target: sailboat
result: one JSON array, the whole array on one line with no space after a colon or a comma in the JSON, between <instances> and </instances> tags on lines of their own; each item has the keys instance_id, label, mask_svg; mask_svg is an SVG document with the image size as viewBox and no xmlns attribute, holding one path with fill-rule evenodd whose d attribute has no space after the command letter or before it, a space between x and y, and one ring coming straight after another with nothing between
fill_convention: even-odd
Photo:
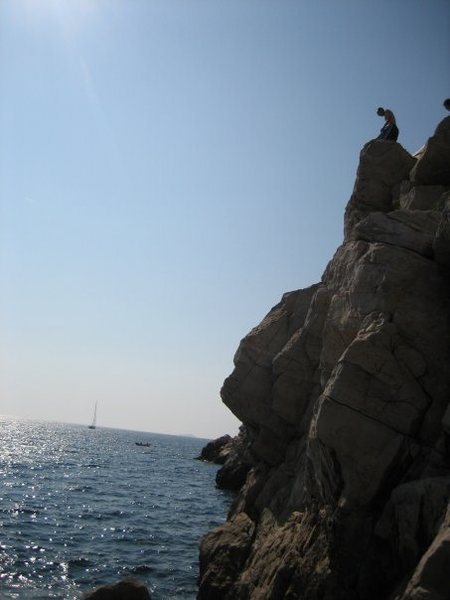
<instances>
[{"instance_id":1,"label":"sailboat","mask_svg":"<svg viewBox=\"0 0 450 600\"><path fill-rule=\"evenodd\" d=\"M97 411L97 401L95 402L94 413L92 423L92 424L87 427L90 429L96 429Z\"/></svg>"}]
</instances>

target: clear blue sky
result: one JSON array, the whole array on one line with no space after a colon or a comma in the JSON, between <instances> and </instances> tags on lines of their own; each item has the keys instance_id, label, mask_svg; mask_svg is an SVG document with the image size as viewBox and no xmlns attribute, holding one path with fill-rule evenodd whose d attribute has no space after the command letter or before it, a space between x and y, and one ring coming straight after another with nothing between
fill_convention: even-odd
<instances>
[{"instance_id":1,"label":"clear blue sky","mask_svg":"<svg viewBox=\"0 0 450 600\"><path fill-rule=\"evenodd\" d=\"M233 355L241 339L286 292L319 281L325 266L342 240L343 211L353 186L360 148L383 126L374 109L381 104L396 113L402 145L412 153L424 143L445 114L441 102L450 95L450 2L443 0L4 0L0 4L0 225L1 391L0 413L32 418L87 423L97 399L100 425L172 433L190 433L208 437L237 431L238 423L218 398L223 379L231 372Z\"/></svg>"}]
</instances>

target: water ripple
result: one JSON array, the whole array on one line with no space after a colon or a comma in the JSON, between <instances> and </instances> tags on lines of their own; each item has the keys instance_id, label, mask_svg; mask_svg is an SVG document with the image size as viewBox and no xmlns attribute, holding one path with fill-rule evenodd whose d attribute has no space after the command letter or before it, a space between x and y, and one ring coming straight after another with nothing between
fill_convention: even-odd
<instances>
[{"instance_id":1,"label":"water ripple","mask_svg":"<svg viewBox=\"0 0 450 600\"><path fill-rule=\"evenodd\" d=\"M155 600L194 599L196 595L198 540L208 529L224 521L231 500L230 495L215 489L214 482L216 467L194 461L205 441L195 439L107 429L92 430L78 426L23 421L1 418L2 450L0 461L1 494L0 521L2 532L0 551L0 598L6 599L34 600L56 598L79 599L82 592L99 584L110 583L125 575L134 575L147 584ZM150 448L137 447L135 441L151 442Z\"/></svg>"}]
</instances>

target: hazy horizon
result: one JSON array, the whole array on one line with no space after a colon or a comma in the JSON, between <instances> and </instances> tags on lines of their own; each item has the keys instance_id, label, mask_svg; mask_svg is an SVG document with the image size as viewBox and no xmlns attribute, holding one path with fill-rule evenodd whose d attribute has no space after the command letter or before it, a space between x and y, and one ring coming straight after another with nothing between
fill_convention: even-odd
<instances>
[{"instance_id":1,"label":"hazy horizon","mask_svg":"<svg viewBox=\"0 0 450 600\"><path fill-rule=\"evenodd\" d=\"M124 431L138 434L164 436L182 437L209 440L214 438L200 436L187 432L170 433L150 431L137 429L122 428L111 426L105 426L100 424L96 426L95 430L100 429L107 429ZM29 421L35 423L50 423L54 425L66 425L87 428L90 423L80 422L71 422L51 420L45 420L26 417L22 417L15 415L0 414L0 423L2 420L23 421ZM145 438L143 441L147 441Z\"/></svg>"}]
</instances>

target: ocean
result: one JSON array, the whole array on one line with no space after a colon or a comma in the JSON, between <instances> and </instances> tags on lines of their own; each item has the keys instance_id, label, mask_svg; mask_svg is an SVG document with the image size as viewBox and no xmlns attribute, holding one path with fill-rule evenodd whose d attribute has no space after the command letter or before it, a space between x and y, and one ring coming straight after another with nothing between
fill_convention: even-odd
<instances>
[{"instance_id":1,"label":"ocean","mask_svg":"<svg viewBox=\"0 0 450 600\"><path fill-rule=\"evenodd\" d=\"M148 586L154 600L195 599L197 590L198 562L198 545L202 535L225 520L232 498L231 494L215 487L216 466L195 460L207 440L202 439L102 428L91 430L84 426L22 420L0 417L0 599L79 599L84 592L102 584L114 583L124 576L134 576ZM139 446L134 442L150 443L149 447Z\"/></svg>"}]
</instances>

